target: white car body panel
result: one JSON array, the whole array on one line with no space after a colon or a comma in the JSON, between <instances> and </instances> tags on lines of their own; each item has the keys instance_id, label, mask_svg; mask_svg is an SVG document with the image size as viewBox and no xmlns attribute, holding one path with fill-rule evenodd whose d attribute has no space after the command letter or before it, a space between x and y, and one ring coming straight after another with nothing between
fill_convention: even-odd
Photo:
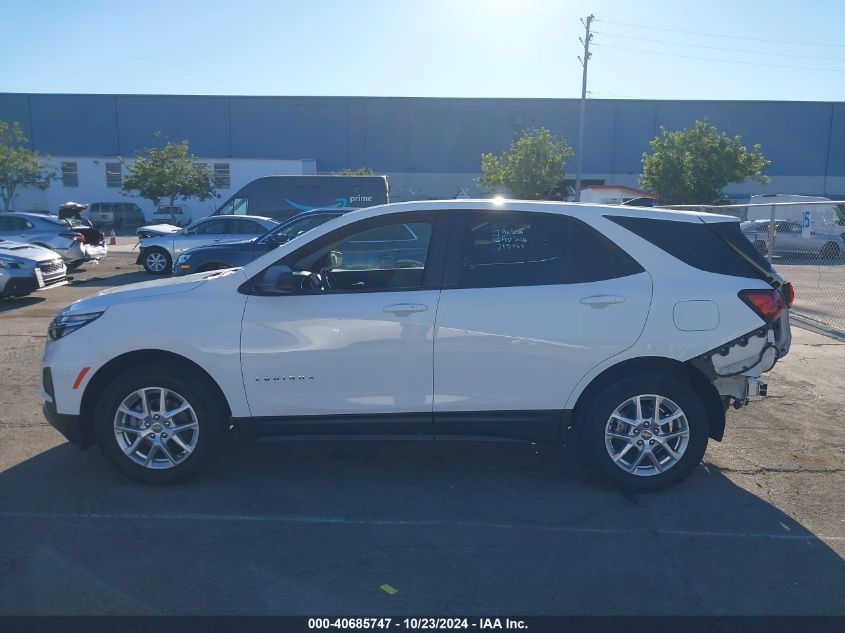
<instances>
[{"instance_id":1,"label":"white car body panel","mask_svg":"<svg viewBox=\"0 0 845 633\"><path fill-rule=\"evenodd\" d=\"M568 392L563 386L576 384L583 375L603 361L620 353L635 343L641 334L648 314L651 296L651 278L646 272L627 277L591 283L494 288L444 289L440 300L434 349L435 361L435 411L521 410L530 402L532 409L549 410L563 408Z\"/></svg>"},{"instance_id":2,"label":"white car body panel","mask_svg":"<svg viewBox=\"0 0 845 633\"><path fill-rule=\"evenodd\" d=\"M82 396L86 385L106 362L123 354L139 350L162 350L180 355L194 362L205 370L223 391L234 416L249 416L239 362L241 322L246 295L237 294L237 287L246 280L240 271L232 269L222 274L202 273L178 278L158 280L109 289L70 305L68 311L80 314L105 310L102 316L79 331L48 344L45 349L44 364L53 368L58 412L78 414ZM190 327L178 328L178 314L184 313L186 293L190 293L190 311L214 316L203 320L190 319ZM83 366L91 368L77 390L71 388Z\"/></svg>"},{"instance_id":3,"label":"white car body panel","mask_svg":"<svg viewBox=\"0 0 845 633\"><path fill-rule=\"evenodd\" d=\"M344 225L388 213L442 209L501 209L490 199L403 203L373 207L330 220L246 265L220 274L201 274L162 280L105 291L69 306L77 313L105 310L102 316L77 332L47 345L43 365L53 368L59 413L77 414L86 383L107 360L138 349L158 349L182 355L206 370L223 391L234 417L414 412L572 409L586 386L604 370L628 359L654 356L686 362L765 324L737 295L739 289L772 288L762 279L721 275L694 269L604 216L650 217L690 223L736 221L731 218L689 212L574 204L507 202L505 209L569 214L598 229L638 261L647 272L611 280L567 285L276 296L240 295L238 287L296 249ZM711 329L679 329L674 316L678 302L710 301L719 316ZM759 354L765 341L756 338L727 358L732 368ZM400 316L385 312L383 308L400 303L423 305L427 309ZM623 298L599 308L580 301L595 296ZM92 368L78 389L70 387L84 365ZM186 312L209 315L203 320L177 318Z\"/></svg>"},{"instance_id":4,"label":"white car body panel","mask_svg":"<svg viewBox=\"0 0 845 633\"><path fill-rule=\"evenodd\" d=\"M433 355L432 342L439 290L355 294L249 297L244 313L241 352L244 383L253 416L431 412ZM390 307L413 304L418 311L400 314L390 312Z\"/></svg>"}]
</instances>

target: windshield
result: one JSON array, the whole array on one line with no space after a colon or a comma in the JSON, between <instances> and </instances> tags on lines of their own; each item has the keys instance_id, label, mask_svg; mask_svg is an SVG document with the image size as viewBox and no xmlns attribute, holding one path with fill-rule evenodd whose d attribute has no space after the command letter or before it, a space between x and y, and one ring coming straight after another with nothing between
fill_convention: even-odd
<instances>
[{"instance_id":1,"label":"windshield","mask_svg":"<svg viewBox=\"0 0 845 633\"><path fill-rule=\"evenodd\" d=\"M318 215L306 216L291 221L268 231L262 239L275 242L277 244L283 244L308 231L338 216L334 214L316 214Z\"/></svg>"}]
</instances>

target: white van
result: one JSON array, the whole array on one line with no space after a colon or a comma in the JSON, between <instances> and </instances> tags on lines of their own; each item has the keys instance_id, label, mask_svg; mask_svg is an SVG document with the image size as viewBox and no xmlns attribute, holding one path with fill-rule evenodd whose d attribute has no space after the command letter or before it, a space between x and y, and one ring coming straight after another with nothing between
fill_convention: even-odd
<instances>
[{"instance_id":1,"label":"white van","mask_svg":"<svg viewBox=\"0 0 845 633\"><path fill-rule=\"evenodd\" d=\"M803 223L804 211L810 211L810 228L820 233L828 233L837 235L845 233L845 225L840 224L837 209L837 204L825 197L782 194L759 194L750 196L749 205L768 205L774 203L782 203L775 210L775 220L791 220ZM747 220L766 220L772 217L770 206L748 206ZM832 204L818 204L830 201Z\"/></svg>"}]
</instances>

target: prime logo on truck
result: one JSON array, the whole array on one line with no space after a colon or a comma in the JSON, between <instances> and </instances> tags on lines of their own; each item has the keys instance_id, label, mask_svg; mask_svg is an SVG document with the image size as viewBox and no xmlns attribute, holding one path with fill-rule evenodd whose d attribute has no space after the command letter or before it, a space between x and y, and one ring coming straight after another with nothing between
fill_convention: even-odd
<instances>
[{"instance_id":1,"label":"prime logo on truck","mask_svg":"<svg viewBox=\"0 0 845 633\"><path fill-rule=\"evenodd\" d=\"M389 184L386 176L314 176L269 176L256 179L242 188L215 211L214 215L257 215L283 221L298 213L315 209L359 207L368 207L389 203Z\"/></svg>"}]
</instances>

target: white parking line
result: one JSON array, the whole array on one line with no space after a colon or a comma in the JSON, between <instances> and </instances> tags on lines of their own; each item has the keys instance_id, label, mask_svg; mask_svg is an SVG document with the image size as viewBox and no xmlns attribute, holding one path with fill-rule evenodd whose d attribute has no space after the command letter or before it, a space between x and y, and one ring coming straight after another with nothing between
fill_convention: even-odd
<instances>
[{"instance_id":1,"label":"white parking line","mask_svg":"<svg viewBox=\"0 0 845 633\"><path fill-rule=\"evenodd\" d=\"M507 530L534 530L558 533L613 536L628 535L725 538L730 539L764 539L794 541L845 541L845 536L827 536L811 534L796 534L656 529L639 528L635 529L578 527L535 524L518 524L476 521L402 520L357 519L340 517L248 515L234 514L172 513L157 514L128 512L116 513L65 513L1 511L0 519L81 520L112 521L116 520L145 521L246 523L292 525L335 525L380 527L463 528Z\"/></svg>"}]
</instances>

